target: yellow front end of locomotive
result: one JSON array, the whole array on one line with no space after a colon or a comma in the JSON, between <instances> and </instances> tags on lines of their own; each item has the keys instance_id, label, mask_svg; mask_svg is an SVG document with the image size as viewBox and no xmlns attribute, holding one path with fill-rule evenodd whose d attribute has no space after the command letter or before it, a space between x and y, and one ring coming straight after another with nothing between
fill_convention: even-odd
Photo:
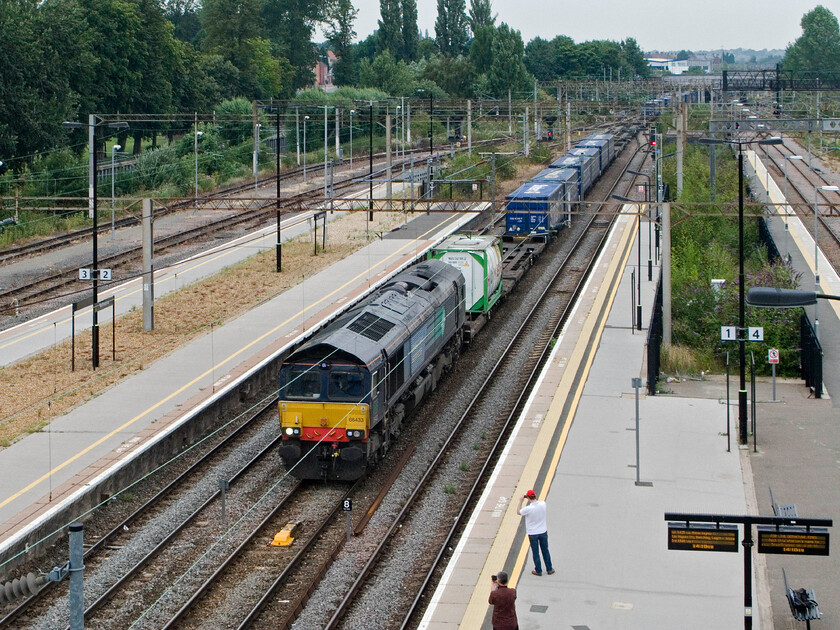
<instances>
[{"instance_id":1,"label":"yellow front end of locomotive","mask_svg":"<svg viewBox=\"0 0 840 630\"><path fill-rule=\"evenodd\" d=\"M280 425L284 436L309 441L334 441L343 442L368 438L369 424L369 408L368 404L348 403L324 403L289 401L280 401L279 406Z\"/></svg>"}]
</instances>

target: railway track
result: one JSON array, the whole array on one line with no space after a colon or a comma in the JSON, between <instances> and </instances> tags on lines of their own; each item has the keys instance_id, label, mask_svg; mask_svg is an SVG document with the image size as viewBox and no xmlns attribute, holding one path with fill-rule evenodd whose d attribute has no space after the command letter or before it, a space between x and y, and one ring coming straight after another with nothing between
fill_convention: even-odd
<instances>
[{"instance_id":1,"label":"railway track","mask_svg":"<svg viewBox=\"0 0 840 630\"><path fill-rule=\"evenodd\" d=\"M221 493L214 482L209 488L197 489L198 483L208 478L215 480L231 465L230 458L247 444L254 452L241 467L241 471L228 477L228 482L237 479L246 470L263 462L271 448L263 437L266 432L277 434L270 439L279 438L273 398L268 398L251 410L229 434L218 439L216 445L206 447L205 452L186 465L173 461L171 468L183 467L179 473L171 475L168 467L157 471L157 476L146 480L152 485L151 489L129 488L120 496L111 497L110 504L116 506L117 519L108 510L108 504L101 506L95 515L99 520L88 526L88 539L96 540L86 548L84 558L88 584L96 584L100 591L85 615L92 614L107 604L130 575L143 571L156 552L146 553L142 547L149 544L147 537L171 538L197 519L195 515L219 503ZM49 583L36 595L26 599L0 619L0 628L19 626L37 619L53 619L46 627L59 627L54 618L67 618L53 611L67 593L67 583ZM132 491L150 495L140 506L123 515L121 501L132 502ZM180 511L187 503L197 503L198 507L190 517L171 519L167 514ZM143 532L147 532L133 558L118 558L116 552L132 555L132 541ZM120 575L118 580L96 573ZM168 474L175 477L168 481L161 479ZM117 562L125 568L115 570ZM88 592L93 592L93 587L87 586Z\"/></svg>"},{"instance_id":2,"label":"railway track","mask_svg":"<svg viewBox=\"0 0 840 630\"><path fill-rule=\"evenodd\" d=\"M323 201L321 188L314 188L282 199L270 198L255 200L249 199L243 204L244 208L232 216L226 216L156 239L154 245L156 257L190 243L200 241L235 227L244 228L255 225L262 225L272 212L293 212L306 205ZM45 301L66 296L68 286L77 282L78 278L74 265L64 265L62 271L54 271L0 292L0 314L20 316L26 314L27 306L33 306ZM10 263L15 259L55 249L91 235L92 229L84 229L71 235L59 236L18 248L17 253L7 249L0 253L0 259ZM99 268L109 268L125 277L128 272L138 273L142 252L142 245L137 244L110 255L99 256L98 263ZM369 180L371 174L357 175L352 174L333 184L333 192L350 191ZM234 193L249 190L253 187L253 182L228 188L219 193L204 198L204 202L212 205L215 199L227 198ZM163 214L169 214L175 210L193 207L193 202L184 202L163 210ZM413 157L393 162L392 169L404 168L413 162ZM302 173L302 169L294 169L282 175L286 179L294 179ZM261 180L260 185L264 187L276 184L276 177L271 176ZM373 177L381 175L386 169L381 169L373 172ZM106 289L109 283L101 282L100 287ZM485 141L494 144L504 139ZM72 291L73 296L87 291ZM102 226L99 231L104 231L110 227ZM408 151L410 156L420 150Z\"/></svg>"},{"instance_id":3,"label":"railway track","mask_svg":"<svg viewBox=\"0 0 840 630\"><path fill-rule=\"evenodd\" d=\"M90 238L93 231L92 226L48 237L29 243L3 249L0 253L0 263L9 263L24 257L47 252L62 247L79 240ZM183 201L164 206L158 211L157 217L178 211L195 207L199 204L203 204L212 199L223 199L254 188L254 184L250 182L246 184L238 184L224 187L199 197L196 201ZM141 219L137 215L124 217L114 221L115 230L141 224ZM302 174L302 168L295 168L281 172L280 181L286 181L294 179ZM276 184L277 179L276 175L260 178L257 183L260 188ZM111 225L106 223L98 226L98 234L104 233L111 229ZM84 201L82 198L74 201Z\"/></svg>"},{"instance_id":4,"label":"railway track","mask_svg":"<svg viewBox=\"0 0 840 630\"><path fill-rule=\"evenodd\" d=\"M800 147L796 145L791 149L788 142L782 145L763 145L770 163L768 167L784 194L786 187L789 205L795 214L807 225L814 225L817 230L817 238L821 250L835 270L840 271L840 197L837 192L821 190L822 186L833 185L822 172L810 169L805 160L789 160L788 156L796 154ZM820 208L815 217L814 205L815 201ZM789 163L786 170L785 162Z\"/></svg>"}]
</instances>

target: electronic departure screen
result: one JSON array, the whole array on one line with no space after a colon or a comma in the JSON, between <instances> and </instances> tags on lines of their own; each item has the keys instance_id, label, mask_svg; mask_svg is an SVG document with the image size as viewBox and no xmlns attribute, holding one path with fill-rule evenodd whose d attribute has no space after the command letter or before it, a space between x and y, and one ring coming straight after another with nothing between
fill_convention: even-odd
<instances>
[{"instance_id":1,"label":"electronic departure screen","mask_svg":"<svg viewBox=\"0 0 840 630\"><path fill-rule=\"evenodd\" d=\"M829 556L829 534L827 529L811 527L809 531L805 527L785 526L777 528L773 526L758 526L758 552L772 554Z\"/></svg>"},{"instance_id":2,"label":"electronic departure screen","mask_svg":"<svg viewBox=\"0 0 840 630\"><path fill-rule=\"evenodd\" d=\"M676 523L670 522L668 526L668 550L685 550L731 552L738 552L738 527L734 525L716 525L711 523L695 524Z\"/></svg>"}]
</instances>

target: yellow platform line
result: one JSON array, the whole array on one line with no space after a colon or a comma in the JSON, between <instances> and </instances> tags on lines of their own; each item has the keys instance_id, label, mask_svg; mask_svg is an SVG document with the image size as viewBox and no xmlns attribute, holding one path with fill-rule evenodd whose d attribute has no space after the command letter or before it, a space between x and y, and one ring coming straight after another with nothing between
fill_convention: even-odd
<instances>
[{"instance_id":1,"label":"yellow platform line","mask_svg":"<svg viewBox=\"0 0 840 630\"><path fill-rule=\"evenodd\" d=\"M547 458L551 459L539 497L542 501L547 495L566 441L604 329L632 248L638 218L626 222L617 245L618 255L613 256L589 312L601 314L597 317L587 317L572 353L568 361L517 487L514 497L523 495L527 489L539 487L540 472ZM511 499L460 625L459 630L480 630L487 614L490 578L510 555L522 519L516 512L516 501ZM521 545L509 582L512 586L516 585L522 573L530 547L526 538ZM567 420L563 426L561 434L553 453L548 452L553 437L563 418L563 410L570 398Z\"/></svg>"}]
</instances>

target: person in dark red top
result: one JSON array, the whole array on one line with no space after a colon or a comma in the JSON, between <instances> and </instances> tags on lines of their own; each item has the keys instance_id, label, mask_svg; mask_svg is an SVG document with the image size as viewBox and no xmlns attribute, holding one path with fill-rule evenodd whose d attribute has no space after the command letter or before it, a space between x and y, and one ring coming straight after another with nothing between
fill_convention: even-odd
<instances>
[{"instance_id":1,"label":"person in dark red top","mask_svg":"<svg viewBox=\"0 0 840 630\"><path fill-rule=\"evenodd\" d=\"M506 572L500 571L497 576L492 576L493 586L489 598L489 603L493 605L492 624L493 630L518 630L518 623L515 609L516 589L507 587L508 577Z\"/></svg>"}]
</instances>

